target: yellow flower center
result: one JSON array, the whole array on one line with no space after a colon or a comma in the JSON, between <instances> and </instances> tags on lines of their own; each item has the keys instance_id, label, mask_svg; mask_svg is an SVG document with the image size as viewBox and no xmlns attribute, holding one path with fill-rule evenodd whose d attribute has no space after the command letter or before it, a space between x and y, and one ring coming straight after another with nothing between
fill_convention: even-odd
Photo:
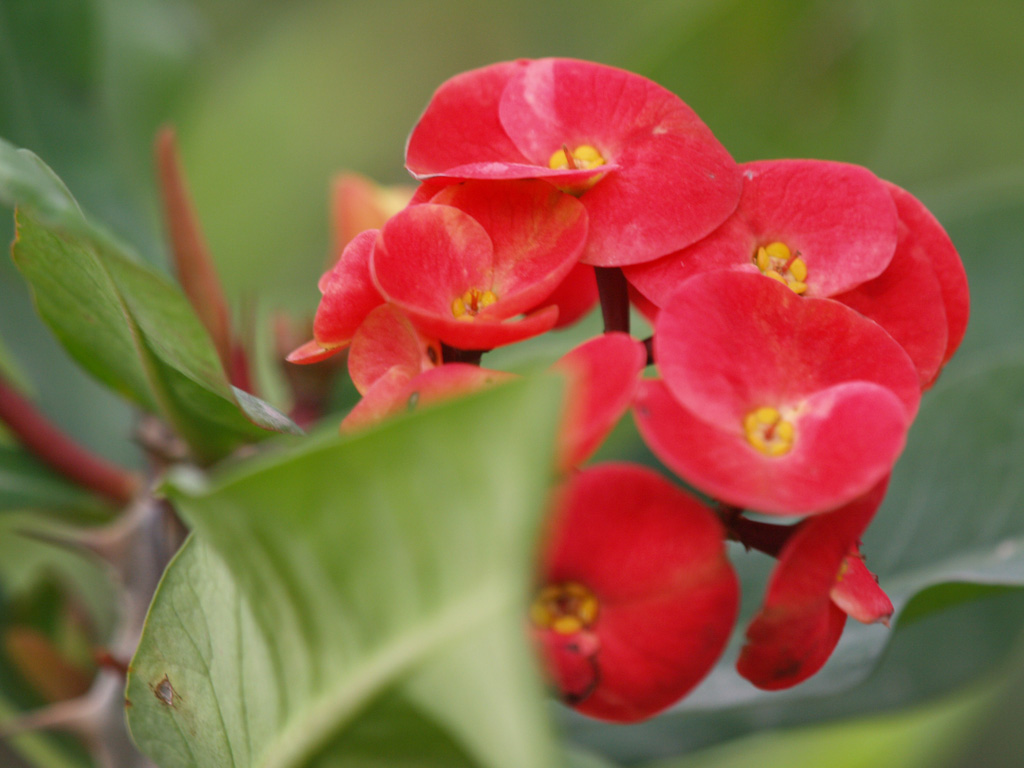
<instances>
[{"instance_id":1,"label":"yellow flower center","mask_svg":"<svg viewBox=\"0 0 1024 768\"><path fill-rule=\"evenodd\" d=\"M793 423L785 419L778 409L766 406L758 408L748 413L743 422L745 434L748 441L756 450L770 457L778 457L790 452L795 439L795 428Z\"/></svg>"},{"instance_id":2,"label":"yellow flower center","mask_svg":"<svg viewBox=\"0 0 1024 768\"><path fill-rule=\"evenodd\" d=\"M788 246L784 243L776 241L758 248L752 260L763 274L782 283L798 294L806 293L807 287L806 279L808 272L806 264L798 255L792 254Z\"/></svg>"},{"instance_id":3,"label":"yellow flower center","mask_svg":"<svg viewBox=\"0 0 1024 768\"><path fill-rule=\"evenodd\" d=\"M554 152L549 159L549 168L554 169L589 170L600 167L606 164L606 160L596 148L590 145L581 145L570 151L567 145L563 144L562 148ZM569 184L557 185L561 191L578 197L594 186L604 177L605 173L600 173L586 179Z\"/></svg>"},{"instance_id":4,"label":"yellow flower center","mask_svg":"<svg viewBox=\"0 0 1024 768\"><path fill-rule=\"evenodd\" d=\"M530 618L537 628L550 629L560 634L572 634L592 626L598 616L598 601L590 590L577 582L566 582L545 586L538 592L530 608Z\"/></svg>"},{"instance_id":5,"label":"yellow flower center","mask_svg":"<svg viewBox=\"0 0 1024 768\"><path fill-rule=\"evenodd\" d=\"M563 147L552 154L549 160L549 168L554 169L560 169L589 170L604 165L606 161L597 149L590 145L581 145L570 151L564 144Z\"/></svg>"},{"instance_id":6,"label":"yellow flower center","mask_svg":"<svg viewBox=\"0 0 1024 768\"><path fill-rule=\"evenodd\" d=\"M498 297L495 293L489 290L483 290L476 288L469 288L461 296L454 299L451 306L453 316L459 320L471 322L482 309L496 302Z\"/></svg>"}]
</instances>

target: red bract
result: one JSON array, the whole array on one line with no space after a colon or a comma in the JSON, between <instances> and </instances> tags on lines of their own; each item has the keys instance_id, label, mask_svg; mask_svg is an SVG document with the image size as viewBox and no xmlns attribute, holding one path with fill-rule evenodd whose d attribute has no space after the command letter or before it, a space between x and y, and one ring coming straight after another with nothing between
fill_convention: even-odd
<instances>
[{"instance_id":1,"label":"red bract","mask_svg":"<svg viewBox=\"0 0 1024 768\"><path fill-rule=\"evenodd\" d=\"M483 350L525 339L550 329L557 320L557 308L551 306L516 322L506 322L548 297L577 262L586 236L586 214L580 202L540 181L510 181L498 183L470 182L445 188L428 203L408 207L391 219L383 229L372 258L371 272L378 289L388 300L402 309L422 332L457 348Z\"/></svg>"},{"instance_id":2,"label":"red bract","mask_svg":"<svg viewBox=\"0 0 1024 768\"><path fill-rule=\"evenodd\" d=\"M739 672L758 687L773 690L794 686L817 672L830 656L843 631L848 603L834 600L833 593L847 578L846 572L853 562L859 563L869 581L874 582L859 559L850 555L883 499L887 482L887 478L862 497L839 509L804 521L784 545L770 580L762 608L748 627L747 641L736 664ZM866 603L854 600L853 605L862 606Z\"/></svg>"},{"instance_id":3,"label":"red bract","mask_svg":"<svg viewBox=\"0 0 1024 768\"><path fill-rule=\"evenodd\" d=\"M378 234L378 230L370 230L360 234L350 242L335 265L320 278L319 288L323 295L314 320L314 339L295 350L286 358L289 362L302 364L318 362L346 348L350 343L356 331L371 310L384 303L384 299L373 284L369 269L370 258Z\"/></svg>"},{"instance_id":4,"label":"red bract","mask_svg":"<svg viewBox=\"0 0 1024 768\"><path fill-rule=\"evenodd\" d=\"M409 138L406 159L408 169L419 178L484 179L541 178L581 197L590 217L590 236L582 259L588 264L608 266L645 262L684 247L709 233L733 211L739 196L740 179L733 159L694 112L675 95L643 77L607 66L569 59L542 59L501 63L455 76L439 88Z\"/></svg>"},{"instance_id":5,"label":"red bract","mask_svg":"<svg viewBox=\"0 0 1024 768\"><path fill-rule=\"evenodd\" d=\"M778 514L818 513L839 506L864 493L889 472L903 446L920 397L916 372L905 352L879 326L833 300L802 298L772 279L721 270L686 280L658 315L653 349L664 381L641 381L634 410L641 433L656 454L693 486L730 505Z\"/></svg>"},{"instance_id":6,"label":"red bract","mask_svg":"<svg viewBox=\"0 0 1024 768\"><path fill-rule=\"evenodd\" d=\"M624 723L650 717L680 699L706 675L724 648L738 611L738 582L725 554L723 530L712 512L649 469L625 464L600 465L574 475L557 494L553 520L541 561L542 580L531 610L532 629L552 678L566 702L587 715Z\"/></svg>"},{"instance_id":7,"label":"red bract","mask_svg":"<svg viewBox=\"0 0 1024 768\"><path fill-rule=\"evenodd\" d=\"M353 337L348 356L348 369L351 380L360 394L365 394L377 380L394 368L400 369L408 379L441 363L442 352L439 344L423 337L400 311L391 305L381 305L369 313Z\"/></svg>"},{"instance_id":8,"label":"red bract","mask_svg":"<svg viewBox=\"0 0 1024 768\"><path fill-rule=\"evenodd\" d=\"M842 163L810 160L755 161L741 166L744 182L741 200L733 215L709 236L687 248L655 262L626 269L627 279L659 307L668 301L676 285L695 274L724 269L766 274L808 297L830 296L850 289L881 274L892 258L897 242L897 210L883 182L866 169Z\"/></svg>"},{"instance_id":9,"label":"red bract","mask_svg":"<svg viewBox=\"0 0 1024 768\"><path fill-rule=\"evenodd\" d=\"M578 465L591 456L630 405L639 380L639 375L646 364L646 350L642 343L623 333L606 333L577 347L565 355L555 364L555 368L567 374L569 379L562 427L559 434L559 465L563 470Z\"/></svg>"},{"instance_id":10,"label":"red bract","mask_svg":"<svg viewBox=\"0 0 1024 768\"><path fill-rule=\"evenodd\" d=\"M880 324L905 348L917 367L922 387L928 388L935 380L941 368L952 356L963 337L969 312L969 296L965 272L958 254L942 227L918 200L902 189L890 184L886 185L895 203L899 217L898 244L891 263L881 276L835 297Z\"/></svg>"}]
</instances>

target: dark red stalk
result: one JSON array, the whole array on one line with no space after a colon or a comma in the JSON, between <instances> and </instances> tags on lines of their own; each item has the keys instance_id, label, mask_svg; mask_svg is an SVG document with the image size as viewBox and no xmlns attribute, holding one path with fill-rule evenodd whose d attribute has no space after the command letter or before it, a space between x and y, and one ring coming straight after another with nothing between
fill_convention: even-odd
<instances>
[{"instance_id":1,"label":"dark red stalk","mask_svg":"<svg viewBox=\"0 0 1024 768\"><path fill-rule=\"evenodd\" d=\"M743 517L742 511L729 507L722 507L719 511L719 516L726 528L729 539L741 543L749 549L753 549L777 558L781 550L792 534L799 528L795 525L783 525L759 522Z\"/></svg>"},{"instance_id":2,"label":"dark red stalk","mask_svg":"<svg viewBox=\"0 0 1024 768\"><path fill-rule=\"evenodd\" d=\"M93 491L121 505L128 503L140 488L142 481L140 477L97 456L78 444L39 413L35 406L11 387L7 382L0 379L0 419L10 428L21 444L46 464L76 484Z\"/></svg>"},{"instance_id":3,"label":"dark red stalk","mask_svg":"<svg viewBox=\"0 0 1024 768\"><path fill-rule=\"evenodd\" d=\"M630 326L630 309L627 282L621 269L617 267L595 267L595 271L603 318L605 332L619 331L628 333Z\"/></svg>"}]
</instances>

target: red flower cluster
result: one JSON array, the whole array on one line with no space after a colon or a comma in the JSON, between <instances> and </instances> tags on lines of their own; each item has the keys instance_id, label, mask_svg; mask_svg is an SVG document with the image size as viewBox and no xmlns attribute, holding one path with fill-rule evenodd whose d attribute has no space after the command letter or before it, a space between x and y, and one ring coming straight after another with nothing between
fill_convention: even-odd
<instances>
[{"instance_id":1,"label":"red flower cluster","mask_svg":"<svg viewBox=\"0 0 1024 768\"><path fill-rule=\"evenodd\" d=\"M342 424L347 429L500 381L512 374L480 368L482 353L576 322L600 300L607 332L569 352L556 366L570 382L556 457L566 480L556 493L529 622L551 680L568 704L595 717L624 722L648 717L673 703L699 682L720 655L736 621L739 588L725 552L727 538L779 558L760 611L749 625L737 669L756 686L772 690L794 685L818 671L835 648L848 614L863 622L887 621L893 607L861 560L858 542L879 505L921 398L960 344L968 318L968 286L958 254L939 224L914 197L859 167L827 161L777 160L737 165L692 110L676 96L638 75L580 60L544 59L501 63L456 76L438 89L408 140L407 167L421 183L406 207L368 222L369 192L340 195L336 218L376 227L339 240L340 258L321 280L313 340L291 354L291 362L312 363L347 348L349 372L363 399ZM652 470L620 463L579 469L631 406L641 434L655 454L689 486L715 500L705 505ZM646 343L629 336L630 299L655 329ZM794 525L753 520L746 511L804 518Z\"/></svg>"}]
</instances>

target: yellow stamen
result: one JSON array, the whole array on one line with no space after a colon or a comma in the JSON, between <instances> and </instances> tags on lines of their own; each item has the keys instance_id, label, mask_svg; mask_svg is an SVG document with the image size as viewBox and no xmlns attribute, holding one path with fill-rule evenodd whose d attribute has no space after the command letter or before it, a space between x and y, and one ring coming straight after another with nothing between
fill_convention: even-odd
<instances>
[{"instance_id":1,"label":"yellow stamen","mask_svg":"<svg viewBox=\"0 0 1024 768\"><path fill-rule=\"evenodd\" d=\"M749 443L758 451L771 457L782 456L790 451L794 443L796 431L793 423L783 418L782 414L775 407L760 407L748 413L744 419L744 432Z\"/></svg>"},{"instance_id":2,"label":"yellow stamen","mask_svg":"<svg viewBox=\"0 0 1024 768\"><path fill-rule=\"evenodd\" d=\"M786 244L778 241L774 241L757 249L753 257L753 262L763 274L782 283L799 295L805 293L808 288L806 281L808 273L807 265L798 255L794 255Z\"/></svg>"},{"instance_id":3,"label":"yellow stamen","mask_svg":"<svg viewBox=\"0 0 1024 768\"><path fill-rule=\"evenodd\" d=\"M544 586L537 594L530 608L530 619L537 628L551 629L560 634L572 634L588 628L596 621L598 613L598 601L590 590L577 582L566 582Z\"/></svg>"},{"instance_id":4,"label":"yellow stamen","mask_svg":"<svg viewBox=\"0 0 1024 768\"><path fill-rule=\"evenodd\" d=\"M484 308L495 303L498 295L489 290L485 291L477 288L472 288L465 291L463 295L454 299L451 306L452 314L456 319L464 321L472 321L477 314Z\"/></svg>"}]
</instances>

